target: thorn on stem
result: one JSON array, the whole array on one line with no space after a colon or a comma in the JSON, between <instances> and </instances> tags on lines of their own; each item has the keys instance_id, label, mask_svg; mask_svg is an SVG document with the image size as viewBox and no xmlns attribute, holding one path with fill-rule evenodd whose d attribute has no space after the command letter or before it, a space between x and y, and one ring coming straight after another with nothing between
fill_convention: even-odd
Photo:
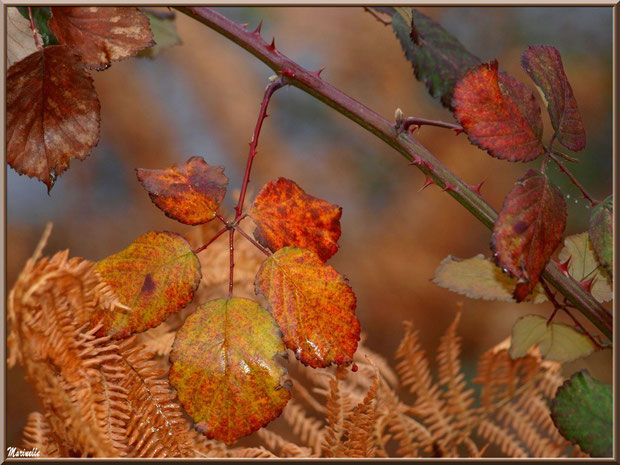
<instances>
[{"instance_id":1,"label":"thorn on stem","mask_svg":"<svg viewBox=\"0 0 620 465\"><path fill-rule=\"evenodd\" d=\"M442 191L451 191L456 192L456 187L451 184L452 183L446 182L443 188L442 187Z\"/></svg>"},{"instance_id":2,"label":"thorn on stem","mask_svg":"<svg viewBox=\"0 0 620 465\"><path fill-rule=\"evenodd\" d=\"M325 65L316 71L310 73L314 75L318 78L321 78L321 73L325 70L326 66Z\"/></svg>"},{"instance_id":3,"label":"thorn on stem","mask_svg":"<svg viewBox=\"0 0 620 465\"><path fill-rule=\"evenodd\" d=\"M425 160L421 158L414 155L414 157L413 161L409 163L409 165L422 166L426 164Z\"/></svg>"},{"instance_id":4,"label":"thorn on stem","mask_svg":"<svg viewBox=\"0 0 620 465\"><path fill-rule=\"evenodd\" d=\"M426 176L425 182L422 187L417 191L420 192L429 186L436 183L428 176Z\"/></svg>"},{"instance_id":5,"label":"thorn on stem","mask_svg":"<svg viewBox=\"0 0 620 465\"><path fill-rule=\"evenodd\" d=\"M557 266L564 275L569 276L568 267L572 259L572 256L569 256L569 257L566 261L561 263L557 263Z\"/></svg>"},{"instance_id":6,"label":"thorn on stem","mask_svg":"<svg viewBox=\"0 0 620 465\"><path fill-rule=\"evenodd\" d=\"M256 28L252 33L258 37L260 37L263 22L262 18Z\"/></svg>"},{"instance_id":7,"label":"thorn on stem","mask_svg":"<svg viewBox=\"0 0 620 465\"><path fill-rule=\"evenodd\" d=\"M581 281L580 284L584 289L590 293L591 293L592 286L597 276L597 275L594 276L590 278L591 279Z\"/></svg>"},{"instance_id":8,"label":"thorn on stem","mask_svg":"<svg viewBox=\"0 0 620 465\"><path fill-rule=\"evenodd\" d=\"M272 40L271 44L267 46L268 49L273 52L276 52L275 40L275 36Z\"/></svg>"},{"instance_id":9,"label":"thorn on stem","mask_svg":"<svg viewBox=\"0 0 620 465\"><path fill-rule=\"evenodd\" d=\"M464 130L462 127L460 128L453 128L453 130L457 136L461 134Z\"/></svg>"},{"instance_id":10,"label":"thorn on stem","mask_svg":"<svg viewBox=\"0 0 620 465\"><path fill-rule=\"evenodd\" d=\"M469 188L475 192L480 195L481 193L481 188L484 183L486 180L486 178L484 178L479 184L475 185L470 185Z\"/></svg>"}]
</instances>

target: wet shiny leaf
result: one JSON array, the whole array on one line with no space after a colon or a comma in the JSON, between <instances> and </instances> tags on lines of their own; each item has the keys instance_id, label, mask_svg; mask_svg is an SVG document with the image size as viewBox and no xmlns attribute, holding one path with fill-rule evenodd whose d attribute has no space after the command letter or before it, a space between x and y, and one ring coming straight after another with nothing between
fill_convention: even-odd
<instances>
[{"instance_id":1,"label":"wet shiny leaf","mask_svg":"<svg viewBox=\"0 0 620 465\"><path fill-rule=\"evenodd\" d=\"M485 150L494 157L515 162L525 162L534 160L546 150L540 140L542 125L539 107L531 91L513 78L504 73L499 73L497 61L493 60L478 67L467 73L455 86L453 102L455 116L463 127L472 143Z\"/></svg>"},{"instance_id":2,"label":"wet shiny leaf","mask_svg":"<svg viewBox=\"0 0 620 465\"><path fill-rule=\"evenodd\" d=\"M269 303L269 307L282 332L284 342L304 364L314 367L324 367L333 363L340 364L351 362L359 340L360 328L359 322L355 314L356 298L346 279L332 267L324 264L314 252L296 247L286 247L281 249L266 260L259 270L256 279L256 292L263 295Z\"/></svg>"},{"instance_id":3,"label":"wet shiny leaf","mask_svg":"<svg viewBox=\"0 0 620 465\"><path fill-rule=\"evenodd\" d=\"M136 169L137 176L142 185L149 193L151 200L169 217L185 224L194 225L205 223L213 219L226 193L228 179L224 174L224 168L220 166L209 166L202 157L191 157L186 163L159 170L153 169Z\"/></svg>"},{"instance_id":4,"label":"wet shiny leaf","mask_svg":"<svg viewBox=\"0 0 620 465\"><path fill-rule=\"evenodd\" d=\"M341 234L340 220L342 208L308 194L292 181L281 177L275 181L271 181L262 188L252 205L249 213L257 226L254 234L259 242L274 251L286 246L295 246L311 250L317 253L324 262L338 251L337 242Z\"/></svg>"},{"instance_id":5,"label":"wet shiny leaf","mask_svg":"<svg viewBox=\"0 0 620 465\"><path fill-rule=\"evenodd\" d=\"M471 298L509 302L515 302L512 294L518 281L505 273L490 260L480 254L474 257L466 259L460 259L450 256L446 257L435 271L433 282L441 287L448 289L459 294L465 295ZM538 284L534 291L526 300L535 303L541 303L547 301L544 291Z\"/></svg>"},{"instance_id":6,"label":"wet shiny leaf","mask_svg":"<svg viewBox=\"0 0 620 465\"><path fill-rule=\"evenodd\" d=\"M613 278L613 196L609 196L600 204L593 209L590 219L589 228L589 235L598 259L600 263Z\"/></svg>"},{"instance_id":7,"label":"wet shiny leaf","mask_svg":"<svg viewBox=\"0 0 620 465\"><path fill-rule=\"evenodd\" d=\"M87 66L97 69L103 69L107 67L113 62L136 55L139 51L154 44L148 18L141 13L137 7L105 7L89 6L87 7L52 7L52 17L49 22L49 27L61 44L67 45L80 55Z\"/></svg>"},{"instance_id":8,"label":"wet shiny leaf","mask_svg":"<svg viewBox=\"0 0 620 465\"><path fill-rule=\"evenodd\" d=\"M571 150L576 151L582 150L586 144L586 134L581 116L572 89L565 73L559 51L552 46L531 46L523 53L521 61L523 67L536 84L547 106L553 127L556 131L556 137L558 141Z\"/></svg>"},{"instance_id":9,"label":"wet shiny leaf","mask_svg":"<svg viewBox=\"0 0 620 465\"><path fill-rule=\"evenodd\" d=\"M257 430L279 416L290 397L288 386L281 384L281 378L287 373L275 360L276 356L284 353L284 347L276 324L272 316L257 303L246 299L235 298L212 301L202 305L188 317L176 336L170 357L172 364L169 375L170 382L177 390L180 402L196 424L197 429L205 434L208 438L220 440L230 445L239 438Z\"/></svg>"},{"instance_id":10,"label":"wet shiny leaf","mask_svg":"<svg viewBox=\"0 0 620 465\"><path fill-rule=\"evenodd\" d=\"M611 280L605 270L599 264L596 258L592 244L588 236L588 232L567 237L564 242L565 246L560 252L558 258L561 263L565 263L570 259L568 263L568 272L576 281L588 281L592 278L595 278L590 287L590 291L594 298L601 302L611 301L613 298L613 293Z\"/></svg>"},{"instance_id":11,"label":"wet shiny leaf","mask_svg":"<svg viewBox=\"0 0 620 465\"><path fill-rule=\"evenodd\" d=\"M536 285L544 268L559 244L566 224L567 210L563 195L548 179L545 175L530 168L521 179L519 179L504 201L503 207L495 224L491 243L496 263L520 281L514 292L514 297L518 302L523 301Z\"/></svg>"},{"instance_id":12,"label":"wet shiny leaf","mask_svg":"<svg viewBox=\"0 0 620 465\"><path fill-rule=\"evenodd\" d=\"M141 332L160 324L171 314L180 310L191 302L201 279L200 265L197 258L186 239L179 235L169 232L150 232L139 237L127 248L96 263L95 268L101 280L111 287L121 304L129 308L116 307L113 312L102 308L92 319L94 322L102 320L103 326L102 333L118 338L123 338L137 332Z\"/></svg>"},{"instance_id":13,"label":"wet shiny leaf","mask_svg":"<svg viewBox=\"0 0 620 465\"><path fill-rule=\"evenodd\" d=\"M66 46L50 46L31 54L9 68L6 82L7 110L7 161L18 173L37 178L47 185L49 192L57 178L68 168L72 158L85 159L99 140L100 105L91 78L85 71L78 57Z\"/></svg>"},{"instance_id":14,"label":"wet shiny leaf","mask_svg":"<svg viewBox=\"0 0 620 465\"><path fill-rule=\"evenodd\" d=\"M512 329L511 343L509 354L513 359L525 356L532 346L537 345L543 358L563 362L572 361L587 356L596 350L594 343L584 334L567 324L553 322L547 326L547 319L538 315L527 315L518 319Z\"/></svg>"},{"instance_id":15,"label":"wet shiny leaf","mask_svg":"<svg viewBox=\"0 0 620 465\"><path fill-rule=\"evenodd\" d=\"M581 371L574 374L559 388L551 405L551 418L562 435L571 442L578 444L583 451L595 457L613 457L614 432L613 417L613 394L612 385L603 383L591 377L587 371Z\"/></svg>"}]
</instances>

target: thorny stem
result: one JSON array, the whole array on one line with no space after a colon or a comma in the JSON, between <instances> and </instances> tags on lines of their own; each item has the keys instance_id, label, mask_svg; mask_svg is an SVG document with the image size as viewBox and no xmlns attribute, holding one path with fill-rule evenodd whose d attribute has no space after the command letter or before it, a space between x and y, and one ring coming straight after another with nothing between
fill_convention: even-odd
<instances>
[{"instance_id":1,"label":"thorny stem","mask_svg":"<svg viewBox=\"0 0 620 465\"><path fill-rule=\"evenodd\" d=\"M565 166L562 162L553 151L548 151L547 153L549 157L553 160L562 172L566 174L571 181L581 192L584 198L585 198L590 202L592 206L597 206L600 202L592 197L586 190L583 186Z\"/></svg>"},{"instance_id":2,"label":"thorny stem","mask_svg":"<svg viewBox=\"0 0 620 465\"><path fill-rule=\"evenodd\" d=\"M264 254L267 256L271 256L271 252L270 252L253 239L251 236L238 226L236 226L236 230L246 239Z\"/></svg>"},{"instance_id":3,"label":"thorny stem","mask_svg":"<svg viewBox=\"0 0 620 465\"><path fill-rule=\"evenodd\" d=\"M37 49L41 50L42 46L39 41L38 36L38 30L35 25L33 17L32 9L29 5L28 9L30 24L31 29L33 33L34 41L37 48Z\"/></svg>"},{"instance_id":4,"label":"thorny stem","mask_svg":"<svg viewBox=\"0 0 620 465\"><path fill-rule=\"evenodd\" d=\"M229 279L229 289L228 298L231 299L233 291L234 271L234 237L235 229L230 227L229 232L229 250L230 256Z\"/></svg>"},{"instance_id":5,"label":"thorny stem","mask_svg":"<svg viewBox=\"0 0 620 465\"><path fill-rule=\"evenodd\" d=\"M405 119L397 130L397 134L399 134L410 129L413 125L418 128L425 125L428 126L433 126L443 128L451 129L455 131L457 135L463 132L463 127L459 125L446 122L414 117L409 117Z\"/></svg>"},{"instance_id":6,"label":"thorny stem","mask_svg":"<svg viewBox=\"0 0 620 465\"><path fill-rule=\"evenodd\" d=\"M174 7L217 32L246 50L281 75L286 69L287 83L311 95L353 121L379 138L399 152L410 162L418 161L415 166L442 188L448 185L454 187L446 191L460 203L488 228L492 229L498 216L497 212L478 194L446 167L425 148L408 132L397 134L393 123L324 81L317 72L308 71L263 40L259 32L251 32L217 12L207 7ZM613 318L610 312L597 301L576 281L562 273L555 263L549 262L543 274L544 278L563 295L611 341L613 332Z\"/></svg>"},{"instance_id":7,"label":"thorny stem","mask_svg":"<svg viewBox=\"0 0 620 465\"><path fill-rule=\"evenodd\" d=\"M206 243L193 251L196 255L197 254L203 251L225 232L229 229L228 225L220 230Z\"/></svg>"},{"instance_id":8,"label":"thorny stem","mask_svg":"<svg viewBox=\"0 0 620 465\"><path fill-rule=\"evenodd\" d=\"M257 149L258 141L263 122L267 116L267 108L273 93L285 85L283 78L282 76L269 84L266 89L259 113L257 121L250 145L249 153L239 198L237 206L235 207L236 213L235 221L242 216L244 202L250 177L253 161L257 153Z\"/></svg>"}]
</instances>

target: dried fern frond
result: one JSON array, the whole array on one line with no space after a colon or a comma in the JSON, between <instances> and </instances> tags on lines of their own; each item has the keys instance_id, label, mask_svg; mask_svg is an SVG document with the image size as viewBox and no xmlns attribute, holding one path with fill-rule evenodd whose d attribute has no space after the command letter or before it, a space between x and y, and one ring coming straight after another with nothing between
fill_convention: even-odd
<instances>
[{"instance_id":1,"label":"dried fern frond","mask_svg":"<svg viewBox=\"0 0 620 465\"><path fill-rule=\"evenodd\" d=\"M23 447L26 449L37 450L42 458L51 458L60 457L58 446L53 436L50 428L44 415L38 412L33 412L28 415L27 422L23 432Z\"/></svg>"}]
</instances>

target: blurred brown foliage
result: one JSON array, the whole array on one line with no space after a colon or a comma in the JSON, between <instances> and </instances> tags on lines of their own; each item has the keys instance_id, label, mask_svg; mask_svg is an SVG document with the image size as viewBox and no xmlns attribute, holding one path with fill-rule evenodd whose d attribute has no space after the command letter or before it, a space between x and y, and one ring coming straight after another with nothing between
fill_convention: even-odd
<instances>
[{"instance_id":1,"label":"blurred brown foliage","mask_svg":"<svg viewBox=\"0 0 620 465\"><path fill-rule=\"evenodd\" d=\"M518 315L551 312L547 305L513 304L466 300L430 283L434 270L447 254L466 258L481 252L489 255L490 232L447 195L433 186L418 194L424 176L391 149L337 113L291 87L274 96L262 136L250 186L254 193L265 183L282 175L296 181L306 192L343 206L341 248L330 263L349 278L358 298L358 314L370 348L391 359L403 334L401 321L412 320L421 331L421 346L433 348L453 317L455 301L465 300L461 325L465 372L472 374L476 358L485 350L505 338ZM133 168L161 168L199 154L210 163L225 165L233 187L239 185L256 114L270 70L233 43L180 14L176 23L184 44L167 50L155 60L133 59L117 63L104 73L93 74L102 107L102 135L100 144L85 161L72 164L48 198L43 185L9 171L7 182L7 286L10 290L48 220L56 225L46 253L69 248L72 255L98 260L121 249L147 230L171 230L187 235L191 229L163 216L136 181ZM562 51L564 64L586 124L588 144L574 172L598 198L611 193L612 9L581 8L579 13L569 8L543 9L547 21L538 22L539 8L423 8L424 12L449 27L459 23L455 34L482 59L497 57L502 68L530 85L518 62L521 52L531 43L547 42ZM427 95L424 85L416 81L393 33L359 7L333 8L235 8L221 9L231 19L254 26L262 19L264 37L275 36L279 50L311 69L325 66L324 79L389 118L399 106L406 115L453 121L451 115ZM526 166L494 159L451 132L426 127L415 133L421 142L466 182L477 183L486 177L482 193L496 209ZM21 370L12 369L7 375L7 444L18 444L29 413L37 406ZM588 212L583 201L572 204L578 193L557 175L554 179L571 195L567 234L583 232ZM581 19L580 34L597 36L604 46L585 51L570 40L571 29L561 26L577 13ZM602 381L611 379L610 351L603 351L566 369L586 366ZM546 31L555 31L551 40Z\"/></svg>"}]
</instances>

